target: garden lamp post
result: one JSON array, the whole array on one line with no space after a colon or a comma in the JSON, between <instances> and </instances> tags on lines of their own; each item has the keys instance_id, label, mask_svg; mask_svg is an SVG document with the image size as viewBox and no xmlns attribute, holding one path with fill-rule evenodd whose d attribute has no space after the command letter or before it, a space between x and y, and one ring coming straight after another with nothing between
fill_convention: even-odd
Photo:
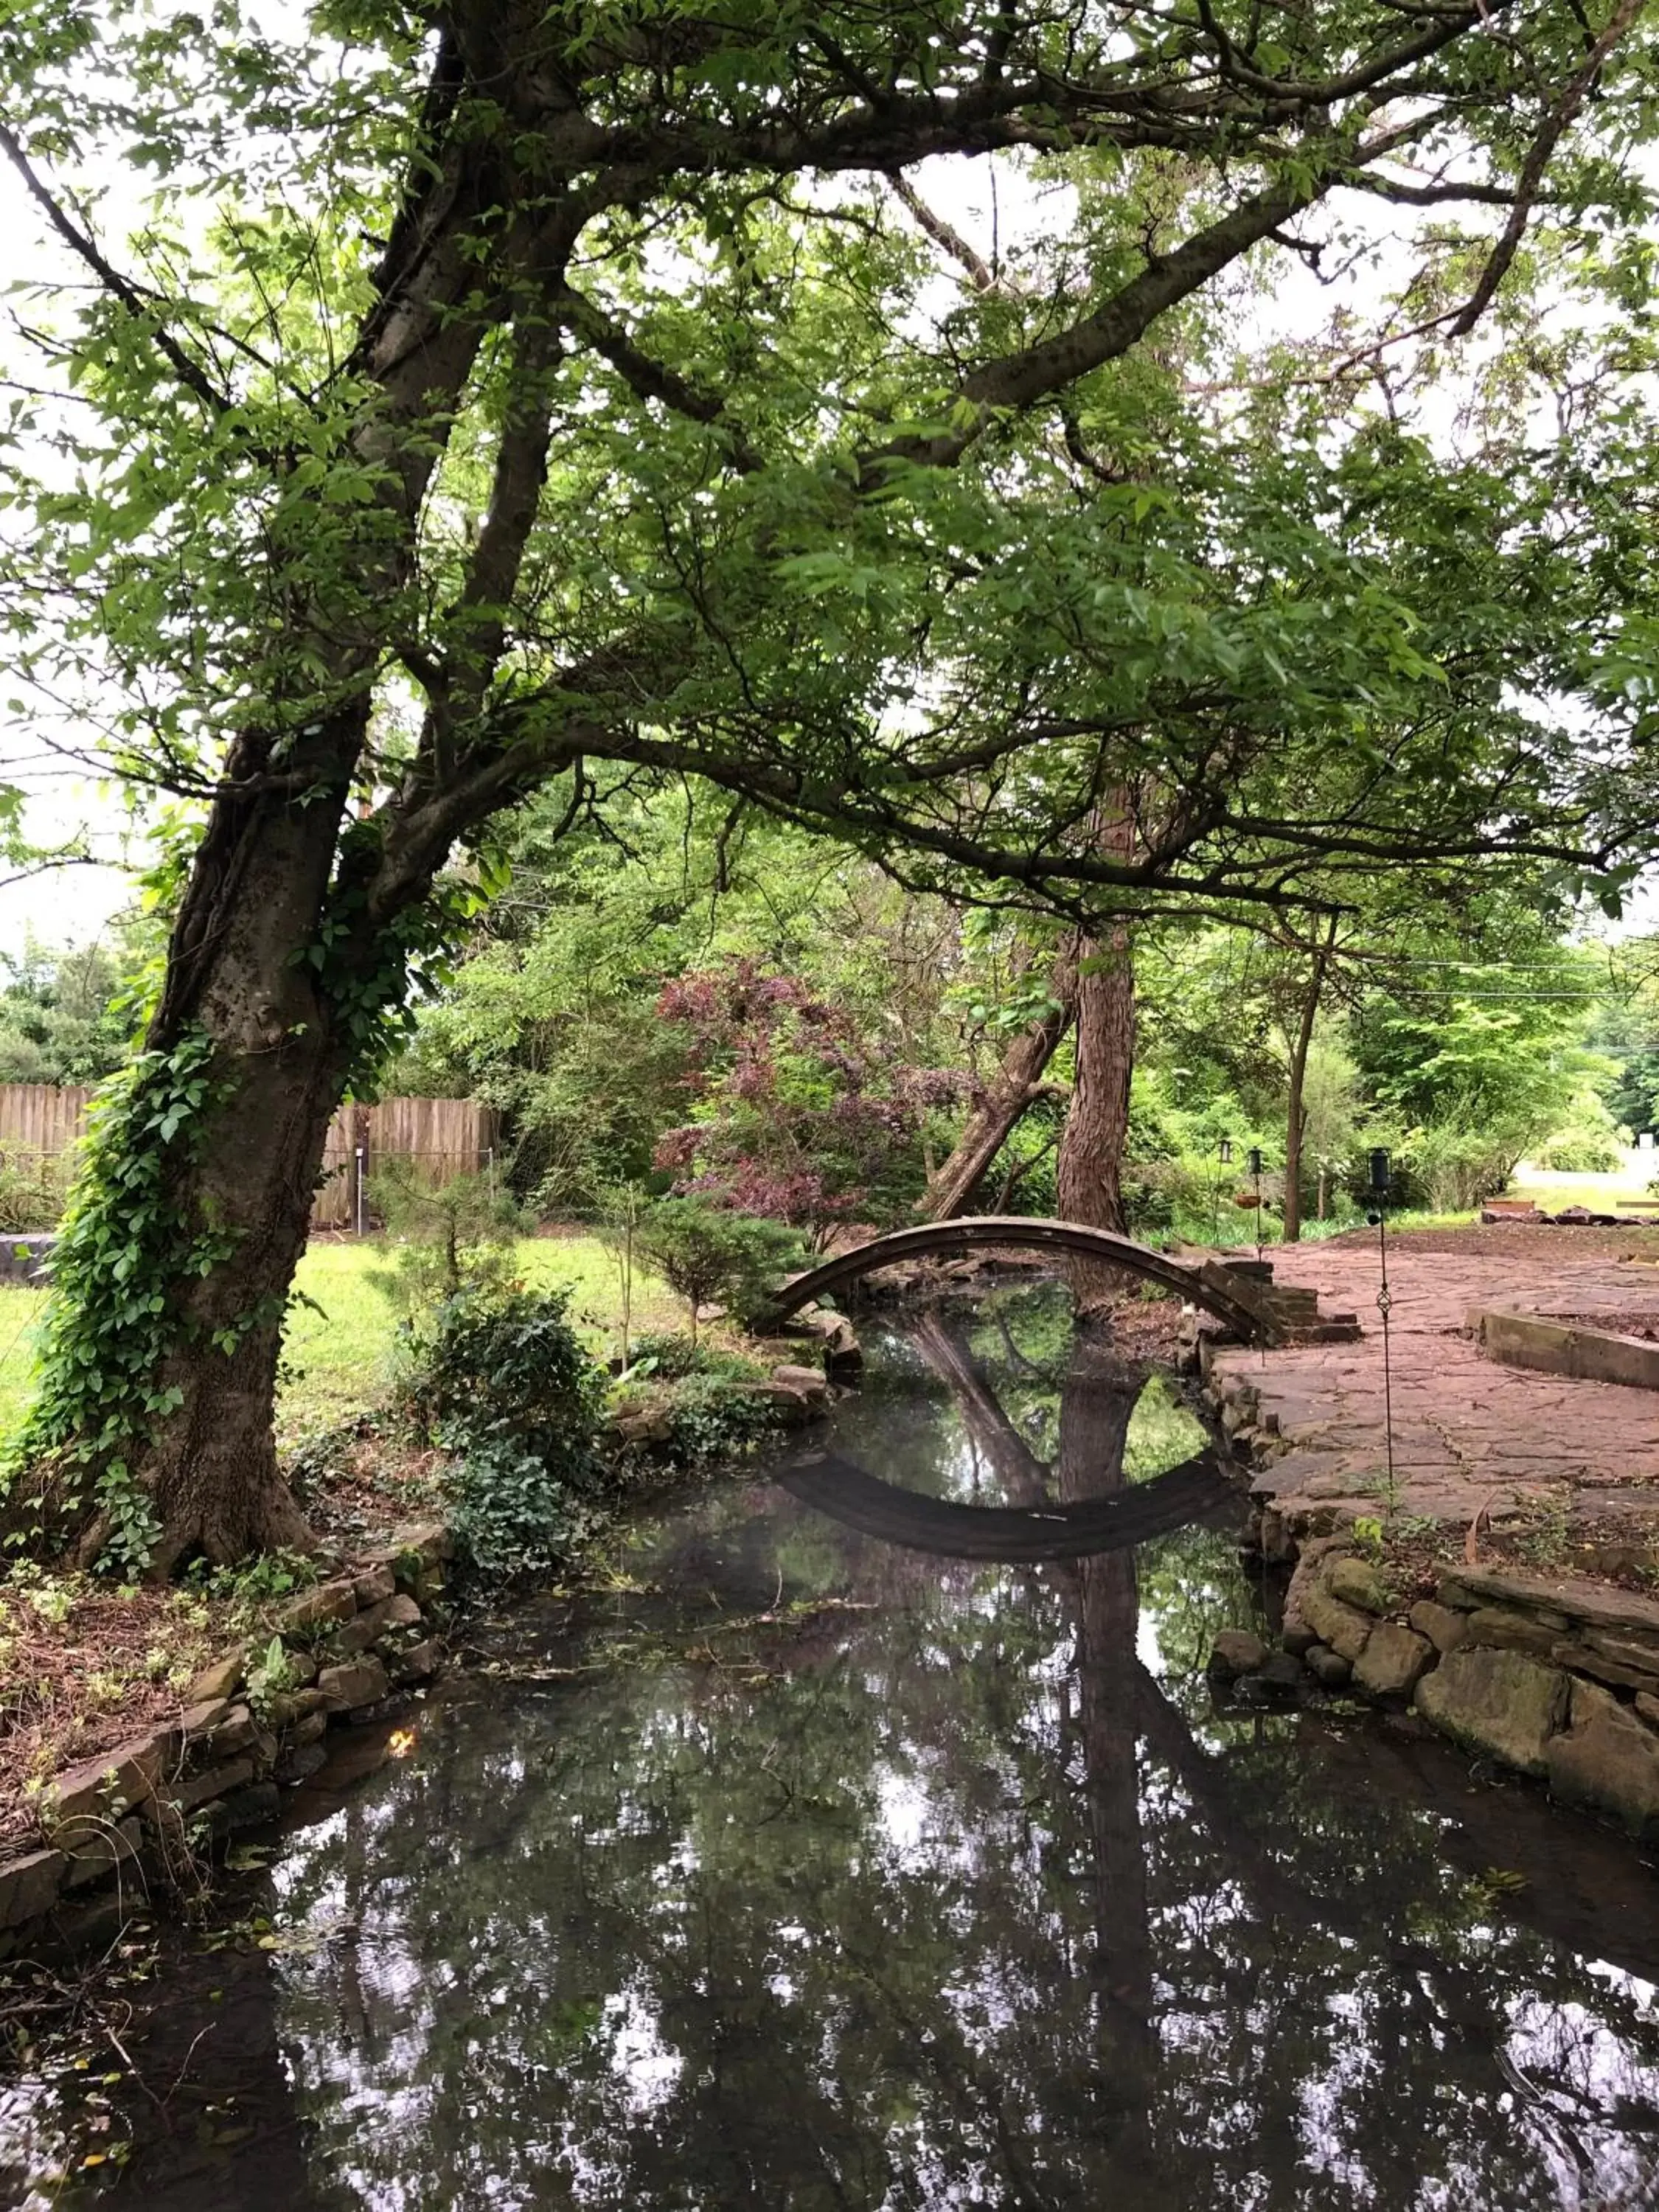
<instances>
[{"instance_id":1,"label":"garden lamp post","mask_svg":"<svg viewBox=\"0 0 1659 2212\"><path fill-rule=\"evenodd\" d=\"M1261 1182L1263 1163L1262 1153L1259 1146L1251 1146L1249 1156L1249 1165L1253 1182L1255 1224L1255 1256L1259 1262L1261 1257Z\"/></svg>"}]
</instances>

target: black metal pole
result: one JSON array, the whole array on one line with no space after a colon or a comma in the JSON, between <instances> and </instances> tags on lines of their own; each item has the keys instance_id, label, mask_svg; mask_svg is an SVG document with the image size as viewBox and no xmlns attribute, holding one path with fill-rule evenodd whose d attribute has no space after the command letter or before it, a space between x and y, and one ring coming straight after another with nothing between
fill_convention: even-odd
<instances>
[{"instance_id":1,"label":"black metal pole","mask_svg":"<svg viewBox=\"0 0 1659 2212\"><path fill-rule=\"evenodd\" d=\"M1386 1240L1386 1204L1389 1190L1390 1166L1388 1151L1377 1147L1370 1155L1370 1182L1373 1204L1371 1217L1378 1229L1380 1281L1376 1302L1382 1326L1384 1395L1385 1440L1389 1502L1392 1504L1396 1484L1392 1426L1390 1318L1392 1297L1388 1278Z\"/></svg>"},{"instance_id":2,"label":"black metal pole","mask_svg":"<svg viewBox=\"0 0 1659 2212\"><path fill-rule=\"evenodd\" d=\"M1218 1158L1219 1164L1212 1176L1212 1247L1218 1247L1219 1192L1222 1172L1231 1161L1232 1149L1231 1139L1224 1137L1220 1141L1218 1149Z\"/></svg>"}]
</instances>

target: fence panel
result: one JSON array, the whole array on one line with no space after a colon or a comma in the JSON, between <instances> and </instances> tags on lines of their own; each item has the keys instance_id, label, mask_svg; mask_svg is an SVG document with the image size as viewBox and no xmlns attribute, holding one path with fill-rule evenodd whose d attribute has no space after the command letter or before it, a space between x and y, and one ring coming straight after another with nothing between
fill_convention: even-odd
<instances>
[{"instance_id":1,"label":"fence panel","mask_svg":"<svg viewBox=\"0 0 1659 2212\"><path fill-rule=\"evenodd\" d=\"M54 1158L70 1148L80 1134L90 1092L86 1087L39 1085L0 1085L0 1155L27 1154L37 1159Z\"/></svg>"},{"instance_id":2,"label":"fence panel","mask_svg":"<svg viewBox=\"0 0 1659 2212\"><path fill-rule=\"evenodd\" d=\"M358 1148L366 1147L369 1173L379 1161L398 1157L411 1159L422 1178L435 1187L484 1167L497 1141L498 1118L494 1111L468 1099L388 1097L370 1109L344 1105L333 1116L325 1143L323 1181L314 1197L311 1216L313 1229L349 1229L357 1219ZM83 1086L0 1085L0 1168L9 1164L33 1173L68 1152L82 1132L90 1091Z\"/></svg>"},{"instance_id":3,"label":"fence panel","mask_svg":"<svg viewBox=\"0 0 1659 2212\"><path fill-rule=\"evenodd\" d=\"M376 1163L393 1157L410 1159L421 1176L435 1187L483 1168L496 1141L496 1115L472 1100L404 1097L383 1099L369 1109L368 1144L371 1174Z\"/></svg>"}]
</instances>

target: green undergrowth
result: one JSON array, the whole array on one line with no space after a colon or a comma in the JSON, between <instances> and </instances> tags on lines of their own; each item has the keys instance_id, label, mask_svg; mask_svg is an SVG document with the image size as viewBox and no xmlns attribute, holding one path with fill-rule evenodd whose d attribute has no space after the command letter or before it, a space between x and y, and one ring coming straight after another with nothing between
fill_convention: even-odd
<instances>
[{"instance_id":1,"label":"green undergrowth","mask_svg":"<svg viewBox=\"0 0 1659 2212\"><path fill-rule=\"evenodd\" d=\"M550 1568L576 1558L617 1510L617 1482L599 1446L606 1389L606 1372L583 1346L570 1320L568 1287L533 1290L492 1285L462 1289L415 1327L401 1397L406 1419L446 1455L444 1489L447 1516L465 1565L490 1581Z\"/></svg>"},{"instance_id":2,"label":"green undergrowth","mask_svg":"<svg viewBox=\"0 0 1659 2212\"><path fill-rule=\"evenodd\" d=\"M1388 1213L1388 1225L1391 1235L1464 1229L1477 1225L1479 1215L1471 1211L1437 1212L1425 1209L1402 1209ZM1319 1242L1364 1231L1370 1225L1363 1213L1350 1212L1340 1218L1324 1220L1304 1219L1301 1227L1301 1242ZM1255 1241L1253 1216L1245 1218L1244 1233L1238 1233L1238 1224L1224 1221L1218 1248L1233 1249L1253 1248ZM1261 1242L1264 1249L1280 1245L1280 1224L1276 1218L1263 1213Z\"/></svg>"}]
</instances>

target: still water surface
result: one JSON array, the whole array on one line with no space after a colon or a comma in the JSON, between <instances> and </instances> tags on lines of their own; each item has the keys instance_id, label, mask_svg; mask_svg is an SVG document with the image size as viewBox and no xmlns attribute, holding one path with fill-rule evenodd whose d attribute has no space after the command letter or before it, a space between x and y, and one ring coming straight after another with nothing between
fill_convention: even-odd
<instances>
[{"instance_id":1,"label":"still water surface","mask_svg":"<svg viewBox=\"0 0 1659 2212\"><path fill-rule=\"evenodd\" d=\"M629 1538L614 1592L531 1606L486 1632L487 1668L457 1677L422 1710L410 1755L386 1759L385 1732L358 1741L296 1801L258 1896L278 1948L206 1951L184 1940L133 2033L166 2116L133 2099L134 2155L109 2199L169 2212L888 2211L973 2206L1163 2212L1487 2212L1659 2206L1659 1882L1629 1848L1366 1715L1216 1710L1201 1674L1212 1632L1255 1617L1236 1548L1237 1506L1193 1459L1206 1440L1171 1385L1072 1331L1060 1291L997 1292L970 1315L933 1315L878 1335L864 1390L838 1416L831 1462L728 1485ZM959 1538L948 1514L860 1498L843 1462L936 1501L1020 1515L1018 1561L941 1556ZM1170 1516L1184 1483L1190 1527L1077 1553ZM70 2094L41 2089L33 2123L46 2142Z\"/></svg>"}]
</instances>

